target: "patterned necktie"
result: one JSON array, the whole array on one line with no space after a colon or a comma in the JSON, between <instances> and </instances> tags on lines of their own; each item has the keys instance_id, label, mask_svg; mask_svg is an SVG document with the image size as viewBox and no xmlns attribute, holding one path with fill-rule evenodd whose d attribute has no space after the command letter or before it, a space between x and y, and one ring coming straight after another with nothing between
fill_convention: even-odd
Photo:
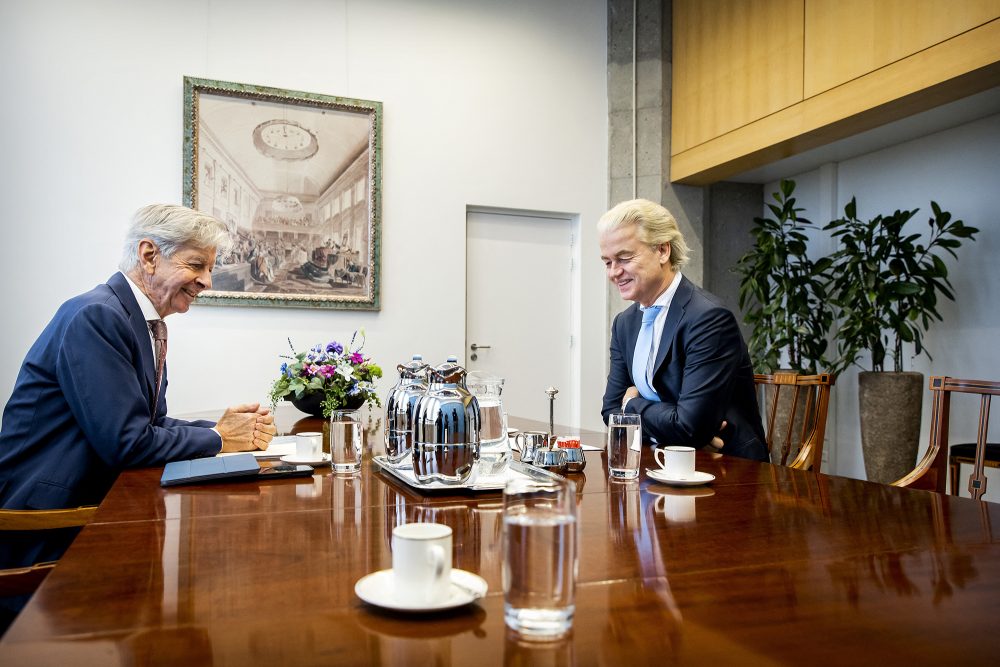
<instances>
[{"instance_id":1,"label":"patterned necktie","mask_svg":"<svg viewBox=\"0 0 1000 667\"><path fill-rule=\"evenodd\" d=\"M636 342L632 364L632 374L636 387L642 396L648 400L659 401L659 397L649 384L647 377L647 370L651 360L653 345L654 324L657 316L663 306L651 306L644 309L642 323Z\"/></svg>"},{"instance_id":2,"label":"patterned necktie","mask_svg":"<svg viewBox=\"0 0 1000 667\"><path fill-rule=\"evenodd\" d=\"M157 320L149 320L148 325L154 340L154 344L156 360L156 374L155 391L153 403L153 408L151 412L151 422L154 420L159 399L165 363L165 359L167 351L167 327L165 323L161 318Z\"/></svg>"}]
</instances>

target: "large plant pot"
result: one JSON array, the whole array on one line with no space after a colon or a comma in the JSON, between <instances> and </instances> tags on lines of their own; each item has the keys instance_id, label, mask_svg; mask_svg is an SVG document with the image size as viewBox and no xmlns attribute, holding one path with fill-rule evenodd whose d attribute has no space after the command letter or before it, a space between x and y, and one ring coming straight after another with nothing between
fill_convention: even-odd
<instances>
[{"instance_id":1,"label":"large plant pot","mask_svg":"<svg viewBox=\"0 0 1000 667\"><path fill-rule=\"evenodd\" d=\"M919 442L924 377L922 373L912 372L861 372L859 376L859 405L863 454L867 480L882 483L892 483L903 477L915 467Z\"/></svg>"}]
</instances>

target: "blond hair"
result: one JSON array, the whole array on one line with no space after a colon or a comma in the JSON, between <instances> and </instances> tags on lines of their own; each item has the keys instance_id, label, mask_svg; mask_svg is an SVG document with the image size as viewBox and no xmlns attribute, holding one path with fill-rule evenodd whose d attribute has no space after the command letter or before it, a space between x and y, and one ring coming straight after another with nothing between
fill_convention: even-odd
<instances>
[{"instance_id":1,"label":"blond hair","mask_svg":"<svg viewBox=\"0 0 1000 667\"><path fill-rule=\"evenodd\" d=\"M619 203L602 216L597 225L597 229L599 234L628 225L636 225L637 235L641 242L651 247L655 247L665 243L670 245L670 263L673 270L678 270L687 263L690 257L690 250L686 243L674 217L666 208L659 204L645 199L635 199Z\"/></svg>"}]
</instances>

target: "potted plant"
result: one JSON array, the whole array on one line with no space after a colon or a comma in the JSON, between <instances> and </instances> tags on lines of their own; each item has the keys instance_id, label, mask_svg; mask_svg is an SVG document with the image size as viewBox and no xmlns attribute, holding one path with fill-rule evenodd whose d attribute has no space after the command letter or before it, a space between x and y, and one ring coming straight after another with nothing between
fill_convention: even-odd
<instances>
[{"instance_id":1,"label":"potted plant","mask_svg":"<svg viewBox=\"0 0 1000 667\"><path fill-rule=\"evenodd\" d=\"M825 226L840 243L840 249L833 254L831 293L839 315L838 349L844 366L856 363L862 350L870 351L871 370L859 374L859 395L863 450L868 480L890 483L904 476L915 464L919 435L924 375L903 371L904 343L912 344L916 354L929 354L921 340L933 321L942 319L937 307L939 296L955 300L942 253L953 255L963 239L972 239L979 230L955 219L932 201L927 234L916 233L908 223L920 209L901 211L863 221L857 217L857 202L853 197L844 210L844 217ZM891 372L885 371L887 358L892 361Z\"/></svg>"},{"instance_id":2,"label":"potted plant","mask_svg":"<svg viewBox=\"0 0 1000 667\"><path fill-rule=\"evenodd\" d=\"M297 353L289 338L289 345L293 356L281 355L291 361L282 363L280 375L273 383L270 393L272 407L280 400L289 400L300 410L314 416L328 418L332 411L340 409L357 409L369 401L381 406L380 399L375 389L374 380L382 376L381 368L361 353L365 333L361 331L361 343L357 349L352 349L359 332L354 334L346 347L335 341L316 345L306 352Z\"/></svg>"},{"instance_id":3,"label":"potted plant","mask_svg":"<svg viewBox=\"0 0 1000 667\"><path fill-rule=\"evenodd\" d=\"M778 192L771 194L775 202L767 204L774 217L756 217L753 229L754 245L738 262L735 270L740 276L739 305L745 314L744 319L752 328L748 343L754 367L759 372L772 373L779 370L791 370L799 373L812 374L827 370L831 364L825 355L829 346L828 338L835 314L827 296L829 257L813 261L808 254L808 230L815 229L812 222L801 216L794 197L795 181L782 179ZM802 423L809 409L808 400L798 402L795 415L791 415L792 395L789 391L777 395L777 422L784 424L793 419L790 447L798 449Z\"/></svg>"},{"instance_id":4,"label":"potted plant","mask_svg":"<svg viewBox=\"0 0 1000 667\"><path fill-rule=\"evenodd\" d=\"M807 254L808 230L815 229L809 220L798 215L804 209L795 207L794 180L781 180L780 191L772 194L776 203L767 204L775 218L754 218L754 245L738 262L735 270L740 275L739 304L752 331L748 342L755 369L762 372L775 372L782 363L782 354L789 369L803 373L813 373L828 369L831 363L825 356L834 315L827 292L831 259L824 257L814 262Z\"/></svg>"}]
</instances>

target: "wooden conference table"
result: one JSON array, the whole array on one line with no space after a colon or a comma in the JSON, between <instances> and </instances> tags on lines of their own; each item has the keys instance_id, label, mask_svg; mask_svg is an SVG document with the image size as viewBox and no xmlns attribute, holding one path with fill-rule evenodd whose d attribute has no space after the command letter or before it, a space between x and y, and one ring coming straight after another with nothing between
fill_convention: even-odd
<instances>
[{"instance_id":1,"label":"wooden conference table","mask_svg":"<svg viewBox=\"0 0 1000 667\"><path fill-rule=\"evenodd\" d=\"M1000 532L1000 505L698 453L698 468L717 476L711 486L686 489L667 488L642 475L636 483L609 482L602 453L594 451L577 482L581 527L576 619L570 636L548 644L526 641L504 627L501 582L501 504L499 494L422 495L375 471L368 459L360 476L339 477L321 468L310 478L160 489L158 468L123 473L97 512L0 643L0 665L416 665L823 664L880 665L946 665L976 657L993 663L1000 654ZM410 521L437 521L455 529L454 566L480 574L489 583L489 595L468 607L428 616L386 614L358 600L352 589L362 575L391 566L390 537L393 526ZM583 432L583 443L601 445L602 433ZM291 412L281 409L278 424L288 432ZM317 423L301 419L292 430L316 430ZM381 434L368 438L374 452L381 451Z\"/></svg>"}]
</instances>

